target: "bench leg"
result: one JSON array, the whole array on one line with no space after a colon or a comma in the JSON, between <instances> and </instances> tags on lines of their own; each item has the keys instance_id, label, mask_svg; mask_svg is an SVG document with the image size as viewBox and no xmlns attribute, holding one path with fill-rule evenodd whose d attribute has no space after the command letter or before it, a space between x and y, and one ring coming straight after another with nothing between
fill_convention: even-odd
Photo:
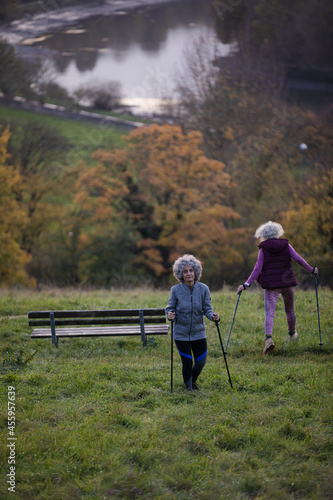
<instances>
[{"instance_id":1,"label":"bench leg","mask_svg":"<svg viewBox=\"0 0 333 500\"><path fill-rule=\"evenodd\" d=\"M145 347L147 344L147 340L145 332L144 323L144 314L143 310L139 310L140 325L141 333L141 338L143 343L143 347Z\"/></svg>"},{"instance_id":2,"label":"bench leg","mask_svg":"<svg viewBox=\"0 0 333 500\"><path fill-rule=\"evenodd\" d=\"M58 339L56 335L55 326L54 314L52 311L50 314L50 315L51 335L52 333L52 342L58 349Z\"/></svg>"}]
</instances>

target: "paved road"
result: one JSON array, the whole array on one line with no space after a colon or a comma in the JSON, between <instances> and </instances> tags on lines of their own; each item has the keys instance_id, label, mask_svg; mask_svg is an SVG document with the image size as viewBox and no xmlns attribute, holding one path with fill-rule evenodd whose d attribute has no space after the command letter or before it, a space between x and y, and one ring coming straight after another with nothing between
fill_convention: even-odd
<instances>
[{"instance_id":1,"label":"paved road","mask_svg":"<svg viewBox=\"0 0 333 500\"><path fill-rule=\"evenodd\" d=\"M121 119L107 115L103 115L83 110L77 112L69 110L61 106L50 104L42 104L35 101L29 101L21 97L9 98L0 93L0 103L13 107L35 112L46 115L57 116L66 119L96 123L102 126L106 126L120 128L127 130L133 130L145 125L139 122Z\"/></svg>"}]
</instances>

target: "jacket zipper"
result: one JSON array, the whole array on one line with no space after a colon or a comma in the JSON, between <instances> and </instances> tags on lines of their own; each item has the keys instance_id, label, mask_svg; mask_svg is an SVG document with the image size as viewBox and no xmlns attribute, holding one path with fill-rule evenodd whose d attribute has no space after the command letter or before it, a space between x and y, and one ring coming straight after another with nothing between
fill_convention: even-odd
<instances>
[{"instance_id":1,"label":"jacket zipper","mask_svg":"<svg viewBox=\"0 0 333 500\"><path fill-rule=\"evenodd\" d=\"M191 340L191 335L193 320L193 287L190 287L191 304L191 319L189 335L189 340Z\"/></svg>"}]
</instances>

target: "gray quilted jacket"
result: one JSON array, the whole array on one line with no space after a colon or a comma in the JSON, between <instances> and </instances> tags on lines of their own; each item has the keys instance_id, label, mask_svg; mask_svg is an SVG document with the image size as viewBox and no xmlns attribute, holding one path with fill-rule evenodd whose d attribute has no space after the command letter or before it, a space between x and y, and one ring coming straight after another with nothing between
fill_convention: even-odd
<instances>
[{"instance_id":1,"label":"gray quilted jacket","mask_svg":"<svg viewBox=\"0 0 333 500\"><path fill-rule=\"evenodd\" d=\"M180 283L172 287L167 307L166 308L166 314L171 311L175 311L174 332L174 339L191 341L206 338L204 315L211 320L214 312L211 305L210 292L208 286L200 282L195 282L192 288L188 285L184 283Z\"/></svg>"}]
</instances>

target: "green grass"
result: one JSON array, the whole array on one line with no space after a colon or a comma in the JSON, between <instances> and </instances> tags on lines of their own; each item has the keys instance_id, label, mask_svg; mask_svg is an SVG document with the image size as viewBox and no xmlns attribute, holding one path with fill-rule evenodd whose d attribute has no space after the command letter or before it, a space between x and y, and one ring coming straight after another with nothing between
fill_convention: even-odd
<instances>
[{"instance_id":1,"label":"green grass","mask_svg":"<svg viewBox=\"0 0 333 500\"><path fill-rule=\"evenodd\" d=\"M208 360L200 379L201 390L194 395L184 392L178 354L174 351L174 392L170 393L170 337L157 337L144 349L139 338L60 339L58 350L47 340L31 340L26 315L32 309L157 307L165 306L170 291L137 290L45 290L37 292L2 291L0 304L2 401L0 418L2 442L7 443L7 394L9 385L15 387L16 399L16 499L106 499L110 498L201 499L329 499L333 496L332 440L332 362L333 346L332 291L319 289L323 347L319 347L315 292L296 291L298 342L289 344L282 302L278 301L274 333L276 348L269 356L262 357L264 308L262 294L255 290L242 293L227 354L234 389L230 389L215 324L207 321ZM237 298L236 292L223 291L212 293L212 303L222 318L220 326L224 343L227 337ZM0 498L7 498L8 448L3 445L1 453Z\"/></svg>"},{"instance_id":2,"label":"green grass","mask_svg":"<svg viewBox=\"0 0 333 500\"><path fill-rule=\"evenodd\" d=\"M41 114L13 108L0 104L0 121L14 121L21 124L36 122L52 127L58 128L61 133L69 140L72 145L72 153L67 156L74 163L80 160L89 162L90 155L95 150L99 148L109 149L122 148L126 145L126 141L127 131L119 128L111 127L101 127L97 124L93 124L88 122L81 122L73 120L68 120L58 117L42 115Z\"/></svg>"}]
</instances>

